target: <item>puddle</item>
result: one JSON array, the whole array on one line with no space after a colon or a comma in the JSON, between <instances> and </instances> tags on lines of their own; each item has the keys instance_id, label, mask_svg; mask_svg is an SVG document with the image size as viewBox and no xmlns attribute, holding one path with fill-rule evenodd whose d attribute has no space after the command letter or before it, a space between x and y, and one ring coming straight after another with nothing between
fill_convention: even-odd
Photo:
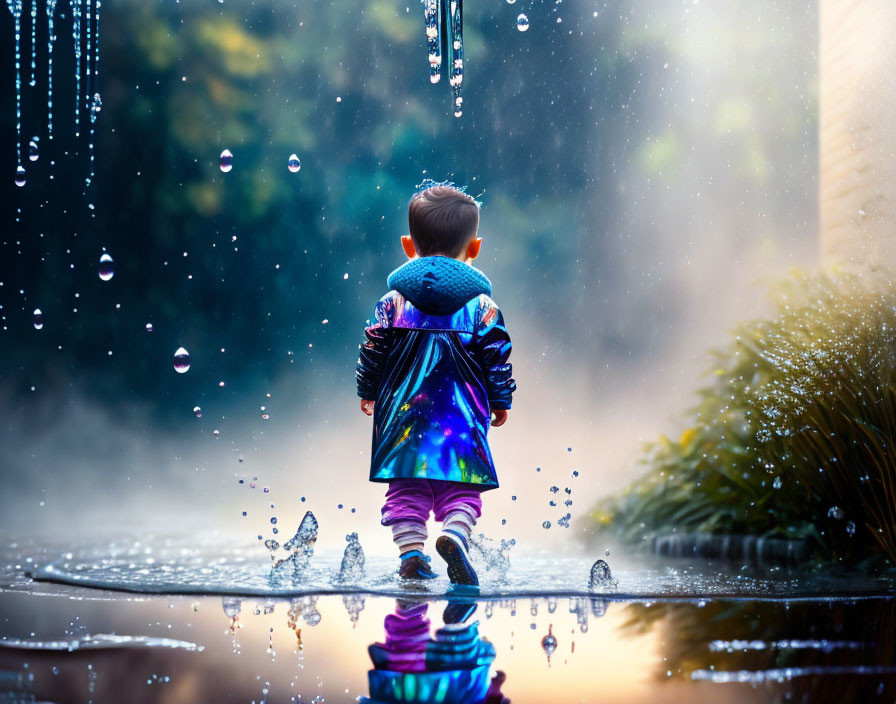
<instances>
[{"instance_id":1,"label":"puddle","mask_svg":"<svg viewBox=\"0 0 896 704\"><path fill-rule=\"evenodd\" d=\"M896 693L896 599L888 579L763 567L744 568L703 563L620 562L611 589L588 592L589 558L514 555L503 576L485 576L480 595L447 595L448 583L438 580L423 591L409 591L394 579L395 560L367 556L365 576L354 583L340 584L341 554L316 553L302 583L272 589L264 550L213 551L216 539L201 543L149 537L140 540L70 547L64 552L12 542L2 562L0 601L0 678L10 701L88 702L129 701L338 702L661 702L892 701ZM31 581L28 572L53 581Z\"/></svg>"},{"instance_id":2,"label":"puddle","mask_svg":"<svg viewBox=\"0 0 896 704\"><path fill-rule=\"evenodd\" d=\"M353 593L399 597L409 593L435 599L453 593L442 568L439 579L413 583L410 587L397 579L395 557L367 556L363 572L346 576L343 553L322 551L314 555L297 578L273 570L265 550L256 547L221 549L222 541L212 536L202 543L193 538L166 538L147 536L137 540L71 547L64 552L43 550L40 554L27 555L25 547L9 557L6 577L0 570L0 583L13 590L23 578L22 588L28 591L35 589L26 575L41 583L67 585L138 594L193 595L225 595L280 598L293 596ZM490 569L482 554L473 553L473 561L480 575L479 599L561 596L584 597L595 595L621 600L632 598L688 599L706 597L741 599L792 599L896 595L893 579L846 571L797 569L771 566L748 566L696 561L646 559L618 561L606 586L588 587L595 556L567 554L516 553L498 569Z\"/></svg>"}]
</instances>

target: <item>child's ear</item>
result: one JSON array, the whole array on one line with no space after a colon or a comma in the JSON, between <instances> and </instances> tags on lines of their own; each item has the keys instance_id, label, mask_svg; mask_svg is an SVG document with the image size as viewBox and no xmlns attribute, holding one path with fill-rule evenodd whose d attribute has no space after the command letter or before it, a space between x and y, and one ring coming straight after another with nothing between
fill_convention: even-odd
<instances>
[{"instance_id":1,"label":"child's ear","mask_svg":"<svg viewBox=\"0 0 896 704\"><path fill-rule=\"evenodd\" d=\"M475 260L479 256L482 242L482 238L476 237L468 244L466 255L469 261Z\"/></svg>"},{"instance_id":2,"label":"child's ear","mask_svg":"<svg viewBox=\"0 0 896 704\"><path fill-rule=\"evenodd\" d=\"M409 259L414 259L418 257L417 251L413 241L410 235L405 235L401 237L401 243L403 250Z\"/></svg>"}]
</instances>

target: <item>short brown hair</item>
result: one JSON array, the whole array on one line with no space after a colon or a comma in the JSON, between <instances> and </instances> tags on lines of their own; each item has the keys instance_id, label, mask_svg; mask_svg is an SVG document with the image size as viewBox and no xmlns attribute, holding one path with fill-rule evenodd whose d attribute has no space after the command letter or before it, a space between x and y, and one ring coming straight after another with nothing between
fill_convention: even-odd
<instances>
[{"instance_id":1,"label":"short brown hair","mask_svg":"<svg viewBox=\"0 0 896 704\"><path fill-rule=\"evenodd\" d=\"M439 185L416 193L410 200L408 211L409 228L411 237L419 254L423 256L439 255L457 257L478 231L479 219L479 206L471 196L451 186Z\"/></svg>"}]
</instances>

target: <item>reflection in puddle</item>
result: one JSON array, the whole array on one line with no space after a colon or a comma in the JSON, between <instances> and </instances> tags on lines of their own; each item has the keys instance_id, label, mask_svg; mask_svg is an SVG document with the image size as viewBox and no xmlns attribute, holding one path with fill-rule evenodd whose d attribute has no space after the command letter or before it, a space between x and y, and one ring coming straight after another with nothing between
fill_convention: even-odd
<instances>
[{"instance_id":1,"label":"reflection in puddle","mask_svg":"<svg viewBox=\"0 0 896 704\"><path fill-rule=\"evenodd\" d=\"M369 646L368 651L374 667L368 674L370 696L359 700L371 704L412 704L485 702L499 704L505 700L499 689L507 677L501 672L490 679L490 667L495 658L495 647L479 635L479 622L473 618L479 606L473 601L452 601L445 607L441 617L444 625L430 633L429 603L397 600L393 612L384 619L385 640Z\"/></svg>"},{"instance_id":2,"label":"reflection in puddle","mask_svg":"<svg viewBox=\"0 0 896 704\"><path fill-rule=\"evenodd\" d=\"M779 601L716 599L618 601L611 596L433 600L414 594L397 599L352 593L287 599L153 596L127 599L92 590L53 586L54 592L0 591L0 682L11 694L0 701L97 702L216 701L264 704L326 702L475 702L527 704L550 702L751 704L755 702L892 701L896 695L896 600L890 597Z\"/></svg>"}]
</instances>

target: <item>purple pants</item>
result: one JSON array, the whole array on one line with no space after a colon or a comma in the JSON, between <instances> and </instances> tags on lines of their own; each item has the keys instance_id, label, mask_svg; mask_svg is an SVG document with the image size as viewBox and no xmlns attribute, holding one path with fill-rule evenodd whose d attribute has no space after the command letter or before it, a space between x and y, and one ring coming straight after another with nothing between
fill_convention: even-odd
<instances>
[{"instance_id":1,"label":"purple pants","mask_svg":"<svg viewBox=\"0 0 896 704\"><path fill-rule=\"evenodd\" d=\"M428 604L424 602L407 602L397 601L394 614L387 615L384 622L386 639L384 643L375 643L372 647L378 650L384 664L374 664L379 669L385 669L402 672L424 672L426 668L426 650L430 640L430 622L427 616Z\"/></svg>"},{"instance_id":2,"label":"purple pants","mask_svg":"<svg viewBox=\"0 0 896 704\"><path fill-rule=\"evenodd\" d=\"M391 526L394 541L402 552L414 545L424 543L427 537L426 523L432 511L436 521L442 522L443 531L448 531L460 536L468 543L471 531L481 513L481 488L470 484L438 480L418 479L398 479L390 482L382 512L382 525Z\"/></svg>"}]
</instances>

